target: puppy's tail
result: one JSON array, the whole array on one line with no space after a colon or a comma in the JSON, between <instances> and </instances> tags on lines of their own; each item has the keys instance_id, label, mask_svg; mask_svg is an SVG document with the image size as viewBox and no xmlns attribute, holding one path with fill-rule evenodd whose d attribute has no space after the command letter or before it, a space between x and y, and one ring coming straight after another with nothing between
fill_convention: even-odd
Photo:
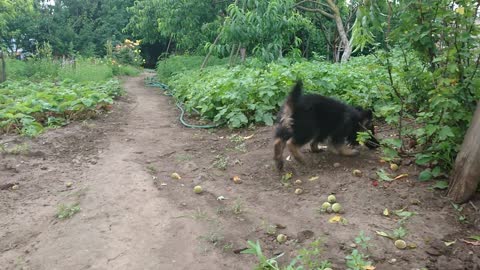
<instances>
[{"instance_id":1,"label":"puppy's tail","mask_svg":"<svg viewBox=\"0 0 480 270\"><path fill-rule=\"evenodd\" d=\"M303 87L303 83L301 80L297 80L295 85L294 85L290 94L286 102L288 107L289 105L293 111L295 106L298 102L302 94Z\"/></svg>"},{"instance_id":2,"label":"puppy's tail","mask_svg":"<svg viewBox=\"0 0 480 270\"><path fill-rule=\"evenodd\" d=\"M281 113L280 122L280 130L282 134L277 135L284 135L279 137L287 137L291 136L293 121L292 116L295 110L296 105L298 102L302 94L303 84L301 80L297 80L296 84L293 87L291 92L287 98L285 104Z\"/></svg>"}]
</instances>

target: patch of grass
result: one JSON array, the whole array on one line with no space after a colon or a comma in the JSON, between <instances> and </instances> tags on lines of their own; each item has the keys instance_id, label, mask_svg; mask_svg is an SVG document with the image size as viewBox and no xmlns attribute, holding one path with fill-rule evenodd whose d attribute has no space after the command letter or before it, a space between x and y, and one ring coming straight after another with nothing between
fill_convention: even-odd
<instances>
[{"instance_id":1,"label":"patch of grass","mask_svg":"<svg viewBox=\"0 0 480 270\"><path fill-rule=\"evenodd\" d=\"M105 61L97 59L79 59L74 66L69 66L59 69L58 76L62 79L69 79L78 82L101 81L105 81L113 77L113 73L112 69Z\"/></svg>"},{"instance_id":2,"label":"patch of grass","mask_svg":"<svg viewBox=\"0 0 480 270\"><path fill-rule=\"evenodd\" d=\"M220 231L222 230L210 230L206 235L199 237L202 239L210 243L215 247L222 241L224 240L224 237L222 232Z\"/></svg>"},{"instance_id":3,"label":"patch of grass","mask_svg":"<svg viewBox=\"0 0 480 270\"><path fill-rule=\"evenodd\" d=\"M213 166L221 170L226 170L226 169L228 165L229 157L222 155L217 155L215 158L214 162L213 160Z\"/></svg>"},{"instance_id":4,"label":"patch of grass","mask_svg":"<svg viewBox=\"0 0 480 270\"><path fill-rule=\"evenodd\" d=\"M244 211L244 206L243 202L239 199L236 199L233 204L231 208L232 213L236 215L242 214Z\"/></svg>"},{"instance_id":5,"label":"patch of grass","mask_svg":"<svg viewBox=\"0 0 480 270\"><path fill-rule=\"evenodd\" d=\"M278 263L277 259L284 255L284 253L272 258L269 258L263 254L259 241L254 242L249 240L247 242L249 248L240 253L247 254L251 254L257 257L258 262L254 269L257 270L299 270L308 269L323 270L332 267L332 264L327 260L321 260L321 254L323 251L323 244L321 240L318 239L309 244L309 246L298 251L299 255L295 258L291 260L287 266L282 266Z\"/></svg>"},{"instance_id":6,"label":"patch of grass","mask_svg":"<svg viewBox=\"0 0 480 270\"><path fill-rule=\"evenodd\" d=\"M70 205L61 204L58 208L56 215L57 218L62 220L71 218L73 216L81 210L81 209L78 203L74 203Z\"/></svg>"},{"instance_id":7,"label":"patch of grass","mask_svg":"<svg viewBox=\"0 0 480 270\"><path fill-rule=\"evenodd\" d=\"M153 175L155 175L159 172L158 171L153 165L148 165L146 168L148 172L149 173Z\"/></svg>"},{"instance_id":8,"label":"patch of grass","mask_svg":"<svg viewBox=\"0 0 480 270\"><path fill-rule=\"evenodd\" d=\"M204 220L208 219L208 215L206 211L202 210L201 208L197 208L193 214L190 216L194 219L199 220Z\"/></svg>"},{"instance_id":9,"label":"patch of grass","mask_svg":"<svg viewBox=\"0 0 480 270\"><path fill-rule=\"evenodd\" d=\"M189 154L188 154L184 153L186 154L179 154L175 155L176 162L177 161L181 162L185 161L188 161L193 159L193 156Z\"/></svg>"},{"instance_id":10,"label":"patch of grass","mask_svg":"<svg viewBox=\"0 0 480 270\"><path fill-rule=\"evenodd\" d=\"M8 154L13 155L20 155L25 154L29 152L30 146L28 143L21 143L23 144L18 144L12 147L8 147L5 145L4 144L0 145L0 153Z\"/></svg>"}]
</instances>

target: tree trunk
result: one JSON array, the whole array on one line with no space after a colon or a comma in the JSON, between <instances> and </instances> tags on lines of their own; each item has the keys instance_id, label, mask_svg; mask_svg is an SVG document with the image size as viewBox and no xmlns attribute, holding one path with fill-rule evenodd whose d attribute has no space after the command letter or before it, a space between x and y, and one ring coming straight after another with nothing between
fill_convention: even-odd
<instances>
[{"instance_id":1,"label":"tree trunk","mask_svg":"<svg viewBox=\"0 0 480 270\"><path fill-rule=\"evenodd\" d=\"M201 69L203 69L206 65L209 59L212 52L212 50L211 48L205 57L203 62L200 68ZM214 41L214 42L212 46L215 46L217 43L219 39L223 32L223 27L220 33L219 33Z\"/></svg>"},{"instance_id":2,"label":"tree trunk","mask_svg":"<svg viewBox=\"0 0 480 270\"><path fill-rule=\"evenodd\" d=\"M6 65L4 57L4 54L1 50L0 53L1 68L0 73L0 83L6 81Z\"/></svg>"},{"instance_id":3,"label":"tree trunk","mask_svg":"<svg viewBox=\"0 0 480 270\"><path fill-rule=\"evenodd\" d=\"M448 196L456 203L463 203L469 200L470 197L474 195L480 181L480 106L480 102L478 102L477 107L470 126L466 134L460 151L456 158L450 185L448 192Z\"/></svg>"},{"instance_id":4,"label":"tree trunk","mask_svg":"<svg viewBox=\"0 0 480 270\"><path fill-rule=\"evenodd\" d=\"M343 48L344 50L341 58L341 62L343 63L347 61L348 61L352 52L352 47L348 39L341 17L340 12L338 8L332 0L327 0L328 6L332 9L335 22L341 39L341 43L343 44Z\"/></svg>"}]
</instances>

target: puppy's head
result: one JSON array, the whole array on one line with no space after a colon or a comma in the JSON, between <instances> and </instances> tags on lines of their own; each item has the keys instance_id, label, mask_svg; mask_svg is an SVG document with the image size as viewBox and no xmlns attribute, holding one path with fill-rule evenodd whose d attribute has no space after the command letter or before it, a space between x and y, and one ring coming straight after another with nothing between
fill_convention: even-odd
<instances>
[{"instance_id":1,"label":"puppy's head","mask_svg":"<svg viewBox=\"0 0 480 270\"><path fill-rule=\"evenodd\" d=\"M360 107L356 107L360 115L359 124L359 130L357 131L365 131L370 132L372 136L365 142L365 144L368 148L373 149L379 147L380 145L379 141L375 138L375 132L373 122L373 113L372 111L368 109L366 110Z\"/></svg>"}]
</instances>

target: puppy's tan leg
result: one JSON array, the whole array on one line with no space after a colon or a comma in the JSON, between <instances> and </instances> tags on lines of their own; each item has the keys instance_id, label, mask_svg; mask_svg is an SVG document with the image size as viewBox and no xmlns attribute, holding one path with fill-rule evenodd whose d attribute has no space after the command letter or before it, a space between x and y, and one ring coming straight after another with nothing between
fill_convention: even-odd
<instances>
[{"instance_id":1,"label":"puppy's tan leg","mask_svg":"<svg viewBox=\"0 0 480 270\"><path fill-rule=\"evenodd\" d=\"M346 156L354 156L358 154L359 154L358 150L350 148L350 147L344 144L343 144L332 147L337 151L335 153Z\"/></svg>"},{"instance_id":2,"label":"puppy's tan leg","mask_svg":"<svg viewBox=\"0 0 480 270\"><path fill-rule=\"evenodd\" d=\"M282 170L283 168L283 152L286 144L285 141L279 138L276 138L274 142L274 159L276 166L278 170Z\"/></svg>"},{"instance_id":3,"label":"puppy's tan leg","mask_svg":"<svg viewBox=\"0 0 480 270\"><path fill-rule=\"evenodd\" d=\"M300 147L299 145L296 145L292 137L287 142L287 146L289 150L294 157L297 161L303 164L305 164L305 162L303 156L299 151Z\"/></svg>"}]
</instances>

